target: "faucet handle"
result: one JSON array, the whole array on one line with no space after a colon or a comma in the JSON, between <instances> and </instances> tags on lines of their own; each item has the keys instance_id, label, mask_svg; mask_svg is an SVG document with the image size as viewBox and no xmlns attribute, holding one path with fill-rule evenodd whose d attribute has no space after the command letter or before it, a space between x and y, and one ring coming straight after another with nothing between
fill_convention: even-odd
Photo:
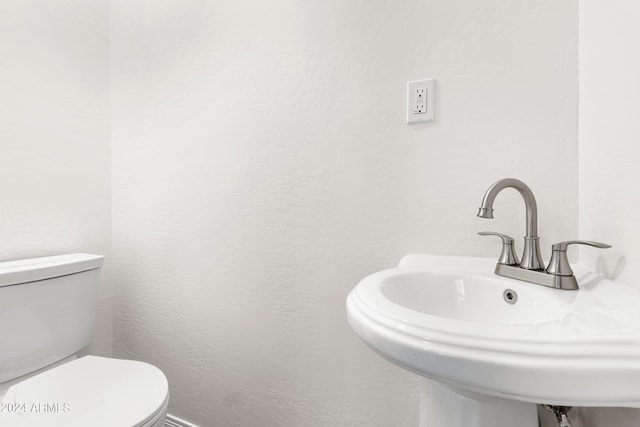
<instances>
[{"instance_id":1,"label":"faucet handle","mask_svg":"<svg viewBox=\"0 0 640 427\"><path fill-rule=\"evenodd\" d=\"M594 241L578 240L570 240L572 241L567 241L556 243L552 245L552 256L546 271L547 273L559 276L572 276L573 272L568 261L567 254L566 252L569 245L574 244L580 244L587 245L602 249L611 248L611 245Z\"/></svg>"},{"instance_id":2,"label":"faucet handle","mask_svg":"<svg viewBox=\"0 0 640 427\"><path fill-rule=\"evenodd\" d=\"M510 265L517 265L520 263L514 249L514 239L510 236L496 232L484 231L482 232L478 232L479 235L484 236L497 236L501 238L503 244L501 253L498 262L499 264Z\"/></svg>"}]
</instances>

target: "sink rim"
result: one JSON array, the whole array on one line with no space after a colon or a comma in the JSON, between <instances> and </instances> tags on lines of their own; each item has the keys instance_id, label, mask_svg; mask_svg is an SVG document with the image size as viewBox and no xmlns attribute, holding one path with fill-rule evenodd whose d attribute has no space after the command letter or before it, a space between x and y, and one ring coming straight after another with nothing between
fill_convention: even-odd
<instances>
[{"instance_id":1,"label":"sink rim","mask_svg":"<svg viewBox=\"0 0 640 427\"><path fill-rule=\"evenodd\" d=\"M412 329L446 333L472 339L504 341L514 344L522 342L528 345L533 341L539 344L550 344L569 343L572 347L581 343L592 345L595 339L602 343L614 343L621 338L627 340L631 337L616 329L617 335L600 336L572 334L568 336L552 326L571 316L575 317L578 313L571 309L572 302L582 291L584 296L589 290L568 291L544 287L500 276L491 275L496 261L490 258L431 256L419 255L423 259L427 257L434 261L457 259L479 261L478 265L485 270L468 269L460 275L484 279L490 277L506 289L508 288L526 292L532 289L536 292L547 293L554 296L566 307L561 316L538 323L508 323L502 324L478 323L414 311L387 299L379 289L386 279L411 272L427 271L424 265L418 266L411 262L412 255L404 257L399 267L391 268L374 273L366 277L351 291L349 297L367 316L378 316L377 321L386 323L390 326L403 325L404 330ZM457 274L451 270L450 262L446 262L428 271L430 273ZM529 333L532 327L546 327L550 330L534 335ZM384 311L371 305L372 299L393 310ZM592 273L591 280L601 283L610 282ZM575 270L584 270L578 265L574 265ZM437 328L430 325L435 321L439 324ZM640 334L636 338L640 345ZM486 268L490 269L490 274L486 273ZM640 322L636 330L640 332ZM581 275L586 278L589 273ZM602 329L611 332L610 329Z\"/></svg>"},{"instance_id":2,"label":"sink rim","mask_svg":"<svg viewBox=\"0 0 640 427\"><path fill-rule=\"evenodd\" d=\"M602 328L611 334L600 335L579 334L554 320L544 326L538 335L523 335L532 325L522 324L510 325L498 328L490 324L480 324L470 328L470 322L420 313L390 302L392 310L385 312L389 307L372 307L370 298L384 278L390 275L428 269L441 272L451 272L456 263L466 263L461 274L492 275L496 260L487 258L411 255L405 256L398 267L374 273L364 279L352 290L347 299L348 318L352 327L369 346L381 355L401 367L451 386L495 396L539 403L549 403L579 406L640 406L640 392L629 387L608 391L606 396L600 396L586 387L576 388L575 383L586 371L591 381L624 381L626 385L640 380L640 326L627 331ZM575 309L597 302L611 287L612 283L580 266L574 266L579 282L588 284L578 291L567 291L541 287L541 292L549 292L564 300L580 295L582 302ZM538 286L494 275L494 279L515 289L524 286ZM501 378L505 371L517 376L537 375L526 380L532 385L524 386L512 378ZM569 308L567 314L575 323L580 319L570 310L575 301L568 301ZM567 381L572 382L549 390L548 385L555 381ZM490 377L495 384L483 384ZM633 373L633 380L628 380L630 369ZM571 390L570 397L565 396L567 390ZM468 372L463 377L458 371Z\"/></svg>"}]
</instances>

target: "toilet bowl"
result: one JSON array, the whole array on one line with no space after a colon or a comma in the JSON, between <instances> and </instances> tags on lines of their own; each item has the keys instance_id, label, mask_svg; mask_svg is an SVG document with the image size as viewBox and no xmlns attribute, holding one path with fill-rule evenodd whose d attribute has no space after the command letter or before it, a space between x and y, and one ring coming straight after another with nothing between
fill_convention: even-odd
<instances>
[{"instance_id":1,"label":"toilet bowl","mask_svg":"<svg viewBox=\"0 0 640 427\"><path fill-rule=\"evenodd\" d=\"M0 426L24 427L160 427L164 425L169 397L168 383L163 373L152 365L143 362L92 356L76 358L75 354L90 342L93 324L102 256L83 254L66 255L0 263Z\"/></svg>"}]
</instances>

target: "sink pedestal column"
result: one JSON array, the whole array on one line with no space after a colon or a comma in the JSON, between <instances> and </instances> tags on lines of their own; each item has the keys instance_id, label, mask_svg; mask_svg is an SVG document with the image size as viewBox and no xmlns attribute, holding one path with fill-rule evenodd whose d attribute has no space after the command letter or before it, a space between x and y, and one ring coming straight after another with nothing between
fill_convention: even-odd
<instances>
[{"instance_id":1,"label":"sink pedestal column","mask_svg":"<svg viewBox=\"0 0 640 427\"><path fill-rule=\"evenodd\" d=\"M465 391L454 391L432 380L423 378L421 382L420 427L538 427L537 405L535 404L487 396Z\"/></svg>"}]
</instances>

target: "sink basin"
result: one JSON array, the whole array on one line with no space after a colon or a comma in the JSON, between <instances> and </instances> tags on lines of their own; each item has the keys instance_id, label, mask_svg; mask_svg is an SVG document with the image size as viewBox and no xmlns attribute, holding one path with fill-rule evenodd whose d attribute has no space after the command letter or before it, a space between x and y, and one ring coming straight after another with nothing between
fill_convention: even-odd
<instances>
[{"instance_id":1,"label":"sink basin","mask_svg":"<svg viewBox=\"0 0 640 427\"><path fill-rule=\"evenodd\" d=\"M508 325L542 323L560 317L566 305L562 300L562 295L551 295L544 288L527 286L519 283L507 286L502 281L489 277L448 273L439 273L422 270L393 269L377 275L373 280L379 281L379 291L386 300L405 309L431 316L479 324ZM511 300L505 300L504 291L511 289ZM515 301L511 305L506 301Z\"/></svg>"},{"instance_id":2,"label":"sink basin","mask_svg":"<svg viewBox=\"0 0 640 427\"><path fill-rule=\"evenodd\" d=\"M494 275L495 259L417 255L403 257L398 267L372 274L361 281L352 291L347 300L347 315L353 330L375 351L390 361L461 395L486 396L512 401L572 406L640 406L640 292L628 285L607 280L579 265L572 265L581 289L576 291L558 290Z\"/></svg>"}]
</instances>

